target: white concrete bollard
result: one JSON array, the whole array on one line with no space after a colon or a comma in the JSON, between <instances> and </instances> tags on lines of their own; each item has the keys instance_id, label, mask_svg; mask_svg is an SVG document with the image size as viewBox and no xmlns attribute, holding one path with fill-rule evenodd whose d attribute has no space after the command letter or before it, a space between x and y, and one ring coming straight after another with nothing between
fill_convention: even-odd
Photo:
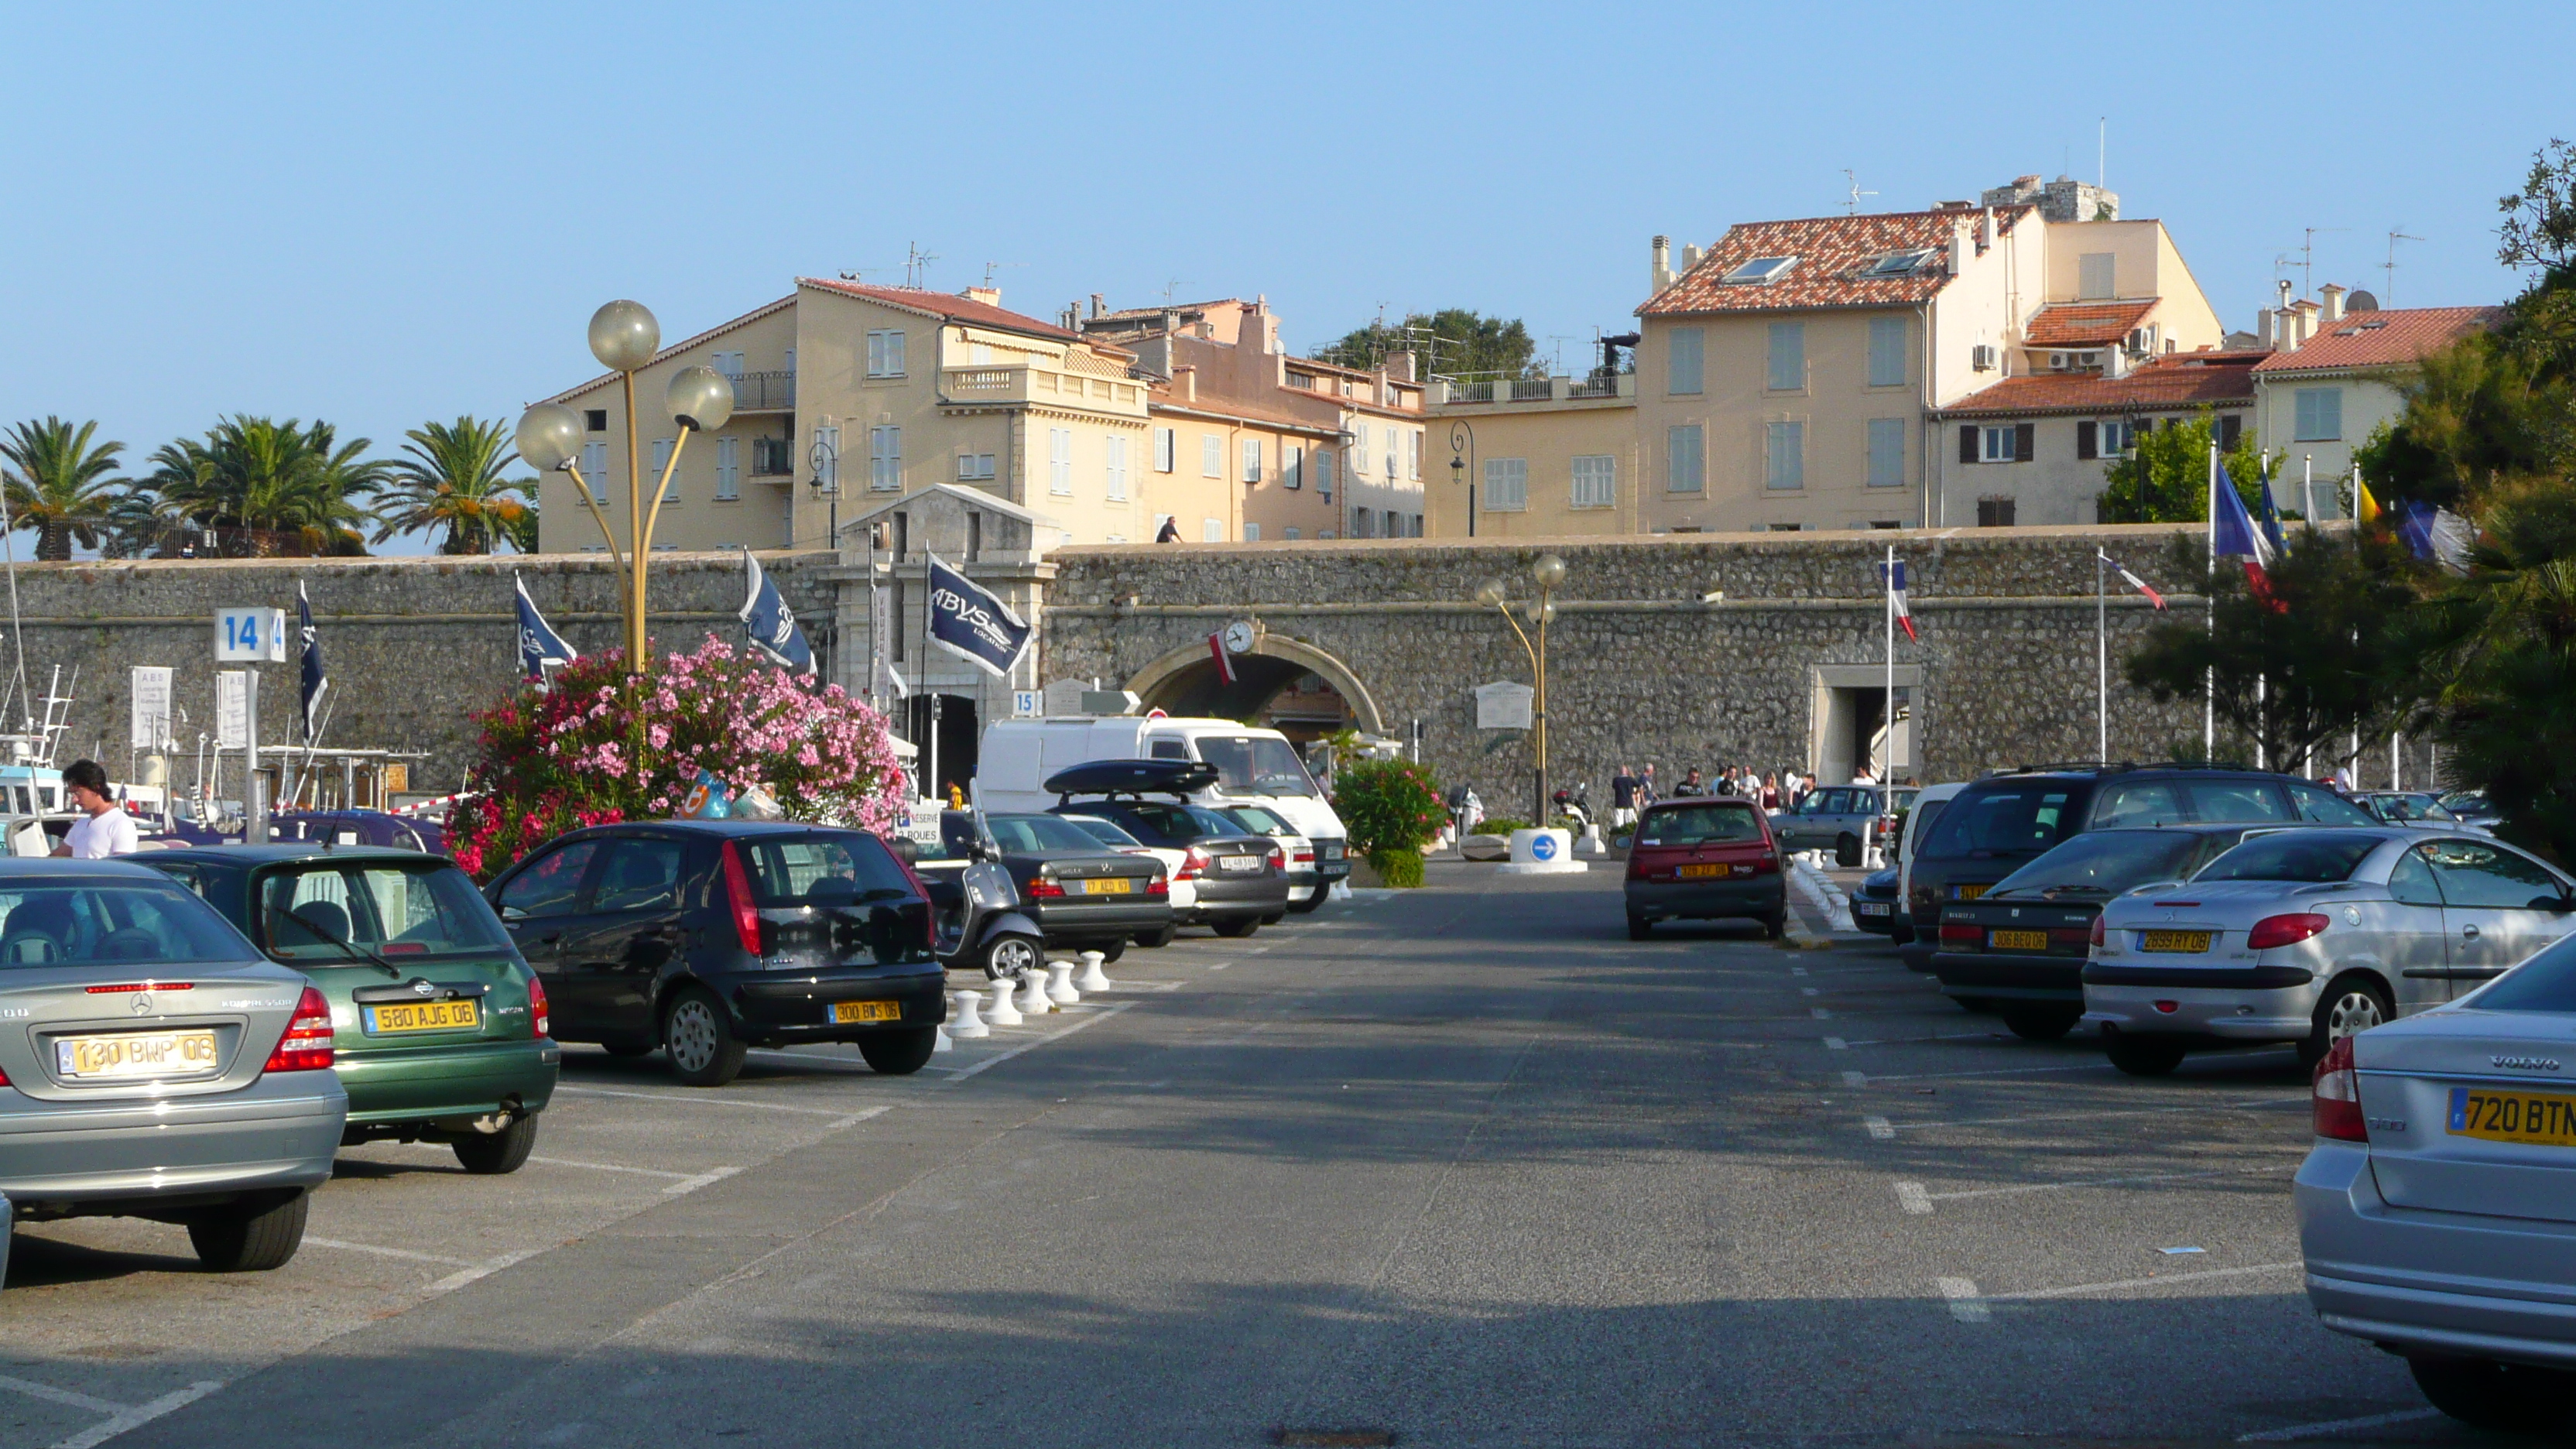
<instances>
[{"instance_id":1,"label":"white concrete bollard","mask_svg":"<svg viewBox=\"0 0 2576 1449\"><path fill-rule=\"evenodd\" d=\"M986 1011L987 1020L995 1026L1017 1026L1025 1019L1012 1002L1017 983L1010 981L999 981L994 986Z\"/></svg>"},{"instance_id":2,"label":"white concrete bollard","mask_svg":"<svg viewBox=\"0 0 2576 1449\"><path fill-rule=\"evenodd\" d=\"M954 1043L944 1025L934 1027L935 1033L933 1054L955 1051Z\"/></svg>"},{"instance_id":3,"label":"white concrete bollard","mask_svg":"<svg viewBox=\"0 0 2576 1449\"><path fill-rule=\"evenodd\" d=\"M1354 898L1347 878L1335 880L1330 889L1329 900L1348 902Z\"/></svg>"},{"instance_id":4,"label":"white concrete bollard","mask_svg":"<svg viewBox=\"0 0 2576 1449\"><path fill-rule=\"evenodd\" d=\"M1606 847L1597 822L1586 826L1583 836L1576 846L1577 853L1593 856L1606 856Z\"/></svg>"},{"instance_id":5,"label":"white concrete bollard","mask_svg":"<svg viewBox=\"0 0 2576 1449\"><path fill-rule=\"evenodd\" d=\"M991 1029L980 1016L981 995L974 991L964 991L955 994L955 1015L948 1029L950 1036L961 1039L980 1039L991 1036Z\"/></svg>"},{"instance_id":6,"label":"white concrete bollard","mask_svg":"<svg viewBox=\"0 0 2576 1449\"><path fill-rule=\"evenodd\" d=\"M1046 992L1044 974L1038 970L1031 969L1022 972L1019 995L1014 1003L1024 1015L1045 1015L1054 1008Z\"/></svg>"},{"instance_id":7,"label":"white concrete bollard","mask_svg":"<svg viewBox=\"0 0 2576 1449\"><path fill-rule=\"evenodd\" d=\"M1084 994L1114 990L1116 983L1106 976L1104 971L1105 953L1095 950L1080 952L1082 967L1074 982L1075 987Z\"/></svg>"},{"instance_id":8,"label":"white concrete bollard","mask_svg":"<svg viewBox=\"0 0 2576 1449\"><path fill-rule=\"evenodd\" d=\"M1075 968L1073 962L1057 961L1049 963L1048 970L1049 979L1045 991L1048 1000L1058 1006L1078 1004L1081 998L1071 979Z\"/></svg>"}]
</instances>

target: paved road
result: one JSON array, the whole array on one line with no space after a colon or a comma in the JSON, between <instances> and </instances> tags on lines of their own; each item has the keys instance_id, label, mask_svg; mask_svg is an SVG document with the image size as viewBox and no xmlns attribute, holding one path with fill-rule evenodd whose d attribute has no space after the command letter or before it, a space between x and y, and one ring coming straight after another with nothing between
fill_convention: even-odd
<instances>
[{"instance_id":1,"label":"paved road","mask_svg":"<svg viewBox=\"0 0 2576 1449\"><path fill-rule=\"evenodd\" d=\"M2162 1083L2123 1079L2083 1043L2023 1044L1948 1006L1883 948L1785 949L1717 928L1628 943L1612 875L1505 881L1482 867L1441 865L1429 890L1332 911L1239 943L1200 937L1120 963L1130 989L972 1045L906 1081L811 1052L762 1058L734 1088L692 1094L642 1065L577 1051L538 1163L507 1181L467 1179L425 1149L353 1151L315 1209L316 1243L278 1275L224 1280L190 1272L171 1229L99 1222L22 1229L0 1322L0 1445L165 1445L869 1443L873 1445L1362 1443L1524 1445L2012 1438L2466 1442L2424 1411L2400 1363L2316 1328L2299 1293L2286 1184L2307 1143L2304 1080L2286 1054L2197 1063Z\"/></svg>"}]
</instances>

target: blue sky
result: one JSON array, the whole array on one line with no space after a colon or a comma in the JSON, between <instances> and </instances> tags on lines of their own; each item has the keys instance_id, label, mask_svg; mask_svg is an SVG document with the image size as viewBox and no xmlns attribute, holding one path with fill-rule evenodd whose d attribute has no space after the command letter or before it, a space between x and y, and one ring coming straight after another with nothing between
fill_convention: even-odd
<instances>
[{"instance_id":1,"label":"blue sky","mask_svg":"<svg viewBox=\"0 0 2576 1449\"><path fill-rule=\"evenodd\" d=\"M2563 73L2576 13L2542 6L1340 6L247 5L19 7L0 69L10 108L0 418L95 417L133 460L232 411L326 418L390 451L422 419L502 415L589 374L583 323L609 297L645 300L672 340L783 295L797 273L900 281L908 245L936 254L927 282L951 290L993 274L1008 305L1044 316L1097 290L1113 303L1265 293L1302 349L1377 315L1453 304L1519 317L1570 365L1642 300L1650 235L1709 243L1732 222L1840 211L1852 167L1878 209L1912 209L2031 173L2094 175L2098 120L2108 117L2108 180L2129 215L2162 217L2229 326L2248 327L2305 227L2317 227L2314 277L2386 292L2387 231L2405 230L2392 299L2401 306L2498 301L2518 285L2494 260L2495 203L2552 133L2576 134Z\"/></svg>"}]
</instances>

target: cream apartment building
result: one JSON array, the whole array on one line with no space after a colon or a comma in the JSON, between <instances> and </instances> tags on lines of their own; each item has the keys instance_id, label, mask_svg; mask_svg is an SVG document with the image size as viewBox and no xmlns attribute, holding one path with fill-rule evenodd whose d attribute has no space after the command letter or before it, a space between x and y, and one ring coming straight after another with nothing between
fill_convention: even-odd
<instances>
[{"instance_id":1,"label":"cream apartment building","mask_svg":"<svg viewBox=\"0 0 2576 1449\"><path fill-rule=\"evenodd\" d=\"M2365 291L2349 293L2331 284L2321 289L2322 302L2301 301L2267 313L2263 323L2274 347L2253 370L2256 428L2265 448L2289 453L2284 475L2295 482L2311 470L2315 479L2339 482L2350 472L2353 447L2404 412L2406 386L2416 377L2424 356L2503 320L2504 308L2492 307L2378 309ZM2319 513L2329 516L2348 507L2344 494L2318 488Z\"/></svg>"},{"instance_id":2,"label":"cream apartment building","mask_svg":"<svg viewBox=\"0 0 2576 1449\"><path fill-rule=\"evenodd\" d=\"M1609 369L1583 378L1499 379L1456 387L1434 380L1434 452L1426 467L1427 532L1433 537L1541 538L1645 532L1640 510L1636 374Z\"/></svg>"}]
</instances>

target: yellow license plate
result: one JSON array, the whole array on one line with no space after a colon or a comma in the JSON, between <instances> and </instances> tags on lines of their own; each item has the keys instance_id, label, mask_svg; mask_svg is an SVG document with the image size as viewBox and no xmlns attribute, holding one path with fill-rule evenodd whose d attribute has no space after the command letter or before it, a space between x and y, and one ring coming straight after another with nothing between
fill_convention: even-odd
<instances>
[{"instance_id":1,"label":"yellow license plate","mask_svg":"<svg viewBox=\"0 0 2576 1449\"><path fill-rule=\"evenodd\" d=\"M1991 888L1987 885L1979 884L1977 885L1963 885L1956 888L1955 898L1964 902L1972 902L1978 900Z\"/></svg>"},{"instance_id":2,"label":"yellow license plate","mask_svg":"<svg viewBox=\"0 0 2576 1449\"><path fill-rule=\"evenodd\" d=\"M2015 930L1997 929L1990 932L1991 949L2013 951L2045 951L2049 943L2048 933L2043 930Z\"/></svg>"},{"instance_id":3,"label":"yellow license plate","mask_svg":"<svg viewBox=\"0 0 2576 1449\"><path fill-rule=\"evenodd\" d=\"M217 1039L211 1028L65 1038L55 1041L58 1074L70 1079L105 1079L167 1077L211 1074L218 1069Z\"/></svg>"},{"instance_id":4,"label":"yellow license plate","mask_svg":"<svg viewBox=\"0 0 2576 1449\"><path fill-rule=\"evenodd\" d=\"M2148 930L2141 933L2140 949L2145 952L2191 954L2206 953L2210 948L2214 933L2207 931L2168 930Z\"/></svg>"},{"instance_id":5,"label":"yellow license plate","mask_svg":"<svg viewBox=\"0 0 2576 1449\"><path fill-rule=\"evenodd\" d=\"M1676 877L1685 879L1717 877L1726 873L1726 866L1719 864L1686 864L1677 868Z\"/></svg>"},{"instance_id":6,"label":"yellow license plate","mask_svg":"<svg viewBox=\"0 0 2576 1449\"><path fill-rule=\"evenodd\" d=\"M2576 1096L2455 1088L2450 1091L2446 1127L2450 1134L2497 1141L2576 1148Z\"/></svg>"},{"instance_id":7,"label":"yellow license plate","mask_svg":"<svg viewBox=\"0 0 2576 1449\"><path fill-rule=\"evenodd\" d=\"M1081 882L1082 893L1089 895L1126 895L1135 892L1132 878L1114 877L1090 879Z\"/></svg>"},{"instance_id":8,"label":"yellow license plate","mask_svg":"<svg viewBox=\"0 0 2576 1449\"><path fill-rule=\"evenodd\" d=\"M901 1003L892 1001L833 1002L831 1009L833 1022L838 1023L854 1023L880 1021L896 1021L901 1019Z\"/></svg>"},{"instance_id":9,"label":"yellow license plate","mask_svg":"<svg viewBox=\"0 0 2576 1449\"><path fill-rule=\"evenodd\" d=\"M479 1004L471 999L441 1002L404 1003L369 1007L370 1029L378 1034L447 1030L474 1029L481 1025Z\"/></svg>"}]
</instances>

